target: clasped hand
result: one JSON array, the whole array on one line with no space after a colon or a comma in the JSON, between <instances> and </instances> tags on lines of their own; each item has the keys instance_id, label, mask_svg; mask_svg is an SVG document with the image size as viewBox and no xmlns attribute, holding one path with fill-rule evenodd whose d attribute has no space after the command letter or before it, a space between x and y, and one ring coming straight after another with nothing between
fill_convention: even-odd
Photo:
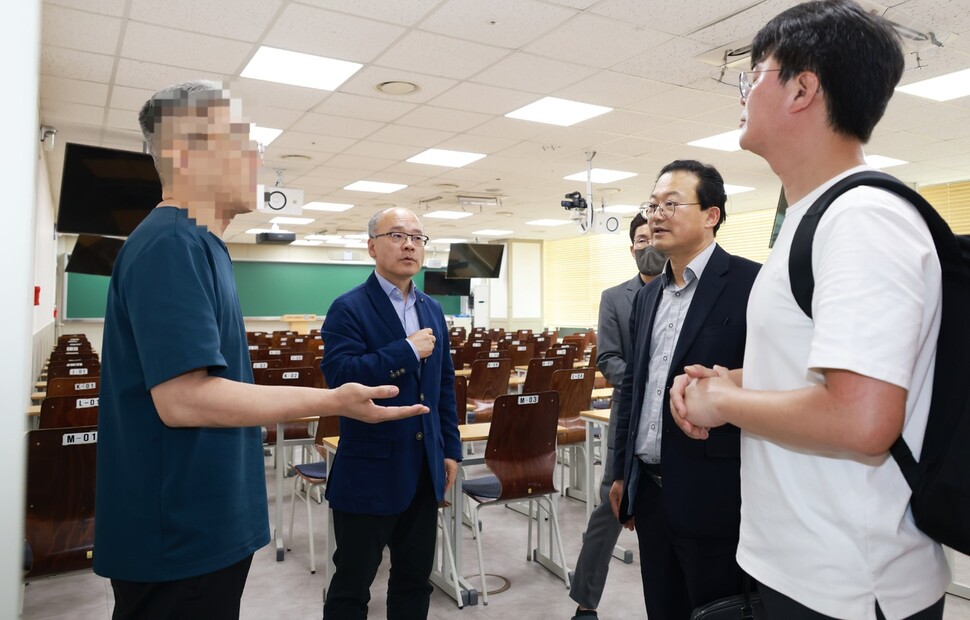
<instances>
[{"instance_id":1,"label":"clasped hand","mask_svg":"<svg viewBox=\"0 0 970 620\"><path fill-rule=\"evenodd\" d=\"M676 377L670 390L670 401L672 417L684 433L695 439L708 439L710 429L726 423L717 410L717 397L727 390L738 389L730 378L728 369L715 365L712 369L699 365L685 366L685 373Z\"/></svg>"}]
</instances>

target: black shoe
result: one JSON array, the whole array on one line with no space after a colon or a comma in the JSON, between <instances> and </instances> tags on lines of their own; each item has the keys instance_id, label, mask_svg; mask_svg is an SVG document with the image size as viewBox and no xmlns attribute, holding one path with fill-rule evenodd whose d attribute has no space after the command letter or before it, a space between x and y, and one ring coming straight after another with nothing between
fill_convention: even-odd
<instances>
[{"instance_id":1,"label":"black shoe","mask_svg":"<svg viewBox=\"0 0 970 620\"><path fill-rule=\"evenodd\" d=\"M598 620L597 612L595 609L587 610L583 610L577 607L575 614L571 620Z\"/></svg>"}]
</instances>

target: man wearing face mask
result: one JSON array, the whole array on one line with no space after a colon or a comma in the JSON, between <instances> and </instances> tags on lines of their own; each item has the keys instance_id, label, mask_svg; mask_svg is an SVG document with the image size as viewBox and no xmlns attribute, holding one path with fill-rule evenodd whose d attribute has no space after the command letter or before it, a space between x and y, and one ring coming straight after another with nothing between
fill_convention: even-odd
<instances>
[{"instance_id":1,"label":"man wearing face mask","mask_svg":"<svg viewBox=\"0 0 970 620\"><path fill-rule=\"evenodd\" d=\"M597 366L611 385L619 386L625 372L627 360L632 353L629 329L633 301L640 288L662 272L667 256L653 247L649 223L642 215L638 214L632 220L629 231L631 243L630 252L635 259L640 273L632 279L603 291L599 308ZM616 406L615 400L611 411L603 478L600 489L600 504L592 513L585 533L583 545L576 563L570 596L578 605L574 618L587 620L598 617L596 610L603 592L612 554L622 527L614 515L609 500L609 491L612 485Z\"/></svg>"}]
</instances>

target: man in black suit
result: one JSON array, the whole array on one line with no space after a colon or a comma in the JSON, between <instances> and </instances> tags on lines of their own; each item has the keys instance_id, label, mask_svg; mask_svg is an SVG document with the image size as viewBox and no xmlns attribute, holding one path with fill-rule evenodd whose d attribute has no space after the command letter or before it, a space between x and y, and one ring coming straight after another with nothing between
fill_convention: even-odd
<instances>
[{"instance_id":1,"label":"man in black suit","mask_svg":"<svg viewBox=\"0 0 970 620\"><path fill-rule=\"evenodd\" d=\"M747 298L760 265L725 252L713 240L724 219L726 196L721 175L713 167L688 160L672 162L662 169L648 203L640 211L649 221L655 247L669 257L664 273L637 293L629 327L634 353L616 393L617 421L613 483L609 498L619 521L638 534L645 603L649 617L667 620L686 619L695 607L742 591L742 573L735 559L740 522L739 430L731 425L713 429L708 442L695 442L682 433L671 418L668 391L673 379L688 364L731 366L743 362Z\"/></svg>"}]
</instances>

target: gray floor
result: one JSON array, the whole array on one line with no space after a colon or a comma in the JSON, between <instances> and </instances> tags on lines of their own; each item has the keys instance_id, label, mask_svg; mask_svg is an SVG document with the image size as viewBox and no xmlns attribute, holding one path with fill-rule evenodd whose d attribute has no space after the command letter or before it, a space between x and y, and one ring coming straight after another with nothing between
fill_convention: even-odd
<instances>
[{"instance_id":1,"label":"gray floor","mask_svg":"<svg viewBox=\"0 0 970 620\"><path fill-rule=\"evenodd\" d=\"M459 610L451 599L436 589L431 600L431 618L465 619L484 618L570 618L575 607L562 581L535 563L526 561L526 517L512 510L498 507L483 511L486 572L503 576L512 583L508 590L490 597L488 606L478 605ZM298 502L293 544L283 563L277 563L272 545L260 550L255 556L242 603L242 619L286 618L291 619L317 619L321 618L324 558L323 547L326 536L326 506L314 506L318 574L310 575L307 542L307 526L303 504ZM23 617L38 620L108 620L113 604L110 583L91 572L34 580L26 588ZM634 563L629 565L613 559L600 611L600 618L645 618L640 582L638 561L634 552ZM578 554L585 525L585 505L572 499L561 499L559 506L567 558L571 564ZM385 617L386 561L372 587L371 618ZM970 601L948 595L944 617L948 620L970 620ZM463 574L477 575L475 544L465 527ZM957 566L958 579L970 584L970 560L961 557ZM623 531L619 544L636 550L636 539L634 533ZM271 469L267 468L271 518L275 491ZM489 580L490 590L498 587L501 582ZM291 486L287 480L287 498Z\"/></svg>"}]
</instances>

